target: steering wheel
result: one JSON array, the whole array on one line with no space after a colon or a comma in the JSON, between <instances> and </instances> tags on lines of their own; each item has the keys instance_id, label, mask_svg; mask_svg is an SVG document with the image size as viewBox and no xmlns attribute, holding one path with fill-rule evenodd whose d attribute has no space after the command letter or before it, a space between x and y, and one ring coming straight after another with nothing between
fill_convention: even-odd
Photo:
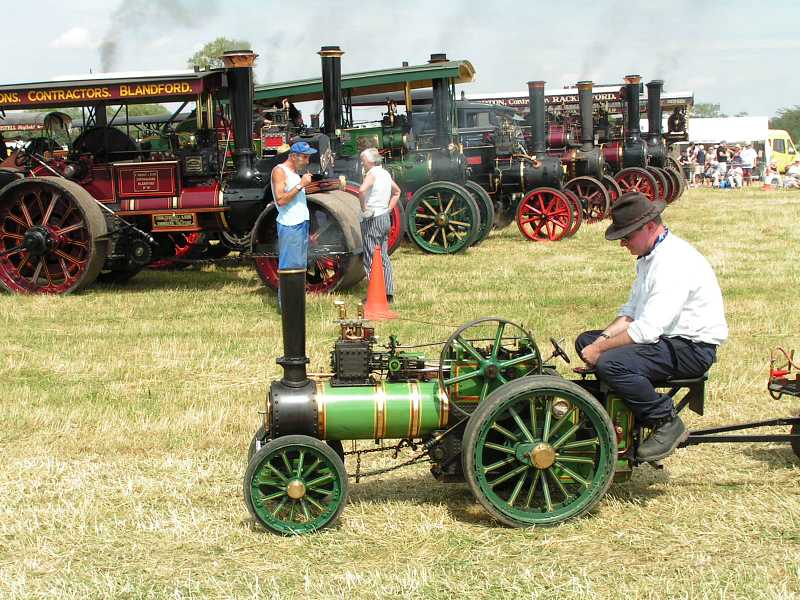
<instances>
[{"instance_id":1,"label":"steering wheel","mask_svg":"<svg viewBox=\"0 0 800 600\"><path fill-rule=\"evenodd\" d=\"M569 357L563 348L555 338L550 337L550 341L554 348L554 352L553 356L562 358L565 362L569 364L571 362Z\"/></svg>"}]
</instances>

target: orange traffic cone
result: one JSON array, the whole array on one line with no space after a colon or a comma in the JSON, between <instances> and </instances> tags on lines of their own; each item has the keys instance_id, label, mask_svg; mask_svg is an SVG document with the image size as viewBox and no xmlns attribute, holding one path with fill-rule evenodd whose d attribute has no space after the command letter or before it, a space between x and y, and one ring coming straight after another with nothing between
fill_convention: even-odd
<instances>
[{"instance_id":1,"label":"orange traffic cone","mask_svg":"<svg viewBox=\"0 0 800 600\"><path fill-rule=\"evenodd\" d=\"M381 246L376 246L373 257L367 295L367 299L364 309L366 318L370 320L385 320L394 318L398 315L390 310L387 300L384 278L384 272L382 262Z\"/></svg>"}]
</instances>

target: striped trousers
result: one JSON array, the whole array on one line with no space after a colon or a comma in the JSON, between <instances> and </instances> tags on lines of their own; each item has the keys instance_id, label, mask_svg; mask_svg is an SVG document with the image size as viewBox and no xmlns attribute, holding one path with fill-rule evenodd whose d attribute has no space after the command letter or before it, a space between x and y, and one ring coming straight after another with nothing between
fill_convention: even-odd
<instances>
[{"instance_id":1,"label":"striped trousers","mask_svg":"<svg viewBox=\"0 0 800 600\"><path fill-rule=\"evenodd\" d=\"M370 277L374 252L376 247L380 245L386 292L388 296L394 296L393 283L393 272L388 250L388 238L390 227L390 212L385 214L364 219L361 223L361 228L363 243L363 251L362 258L366 276Z\"/></svg>"}]
</instances>

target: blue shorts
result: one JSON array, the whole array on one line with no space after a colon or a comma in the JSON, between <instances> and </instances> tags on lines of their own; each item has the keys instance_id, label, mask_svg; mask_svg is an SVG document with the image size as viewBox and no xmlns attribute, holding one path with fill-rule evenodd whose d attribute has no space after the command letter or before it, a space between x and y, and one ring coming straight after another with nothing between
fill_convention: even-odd
<instances>
[{"instance_id":1,"label":"blue shorts","mask_svg":"<svg viewBox=\"0 0 800 600\"><path fill-rule=\"evenodd\" d=\"M279 258L279 269L307 269L308 241L310 222L305 220L302 224L287 226L277 223Z\"/></svg>"}]
</instances>

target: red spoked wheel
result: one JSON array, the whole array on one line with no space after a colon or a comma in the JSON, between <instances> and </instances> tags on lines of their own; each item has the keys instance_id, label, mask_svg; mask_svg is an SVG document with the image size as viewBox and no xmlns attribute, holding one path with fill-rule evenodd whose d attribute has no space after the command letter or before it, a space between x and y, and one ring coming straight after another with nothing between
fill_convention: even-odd
<instances>
[{"instance_id":1,"label":"red spoked wheel","mask_svg":"<svg viewBox=\"0 0 800 600\"><path fill-rule=\"evenodd\" d=\"M579 199L583 214L583 220L588 223L594 223L600 221L606 217L610 208L610 197L608 192L603 184L595 178L587 176L580 176L572 179L565 185L566 189L574 193Z\"/></svg>"},{"instance_id":2,"label":"red spoked wheel","mask_svg":"<svg viewBox=\"0 0 800 600\"><path fill-rule=\"evenodd\" d=\"M201 232L177 232L166 234L154 234L155 238L163 255L167 255L148 263L147 267L156 270L183 269L188 267L191 263L182 261L197 260L202 258L203 250L206 246L205 238Z\"/></svg>"},{"instance_id":3,"label":"red spoked wheel","mask_svg":"<svg viewBox=\"0 0 800 600\"><path fill-rule=\"evenodd\" d=\"M649 166L645 169L652 175L656 182L657 192L657 199L663 202L667 202L670 194L669 185L666 176L655 167Z\"/></svg>"},{"instance_id":4,"label":"red spoked wheel","mask_svg":"<svg viewBox=\"0 0 800 600\"><path fill-rule=\"evenodd\" d=\"M573 210L568 196L562 191L552 188L543 187L535 189L526 195L517 207L516 220L519 229L524 236L533 241L557 241L563 239L573 226Z\"/></svg>"},{"instance_id":5,"label":"red spoked wheel","mask_svg":"<svg viewBox=\"0 0 800 600\"><path fill-rule=\"evenodd\" d=\"M671 203L675 198L679 190L676 187L672 179L665 169L661 167L650 167L654 170L664 179L666 192L664 201L667 203Z\"/></svg>"},{"instance_id":6,"label":"red spoked wheel","mask_svg":"<svg viewBox=\"0 0 800 600\"><path fill-rule=\"evenodd\" d=\"M622 194L621 188L617 182L612 176L608 175L603 175L602 182L609 194L610 207L614 205L614 204Z\"/></svg>"},{"instance_id":7,"label":"red spoked wheel","mask_svg":"<svg viewBox=\"0 0 800 600\"><path fill-rule=\"evenodd\" d=\"M15 181L6 186L0 199L0 285L11 292L24 293L64 294L78 290L94 281L102 268L109 250L106 221L95 199L85 190L73 182L55 177L39 177Z\"/></svg>"},{"instance_id":8,"label":"red spoked wheel","mask_svg":"<svg viewBox=\"0 0 800 600\"><path fill-rule=\"evenodd\" d=\"M620 171L616 174L615 178L623 194L630 192L639 192L643 194L652 201L658 199L658 189L656 179L646 169L638 167L630 167Z\"/></svg>"},{"instance_id":9,"label":"red spoked wheel","mask_svg":"<svg viewBox=\"0 0 800 600\"><path fill-rule=\"evenodd\" d=\"M563 192L569 198L572 211L573 224L565 237L572 237L579 229L583 221L583 208L581 202L573 191L564 189Z\"/></svg>"},{"instance_id":10,"label":"red spoked wheel","mask_svg":"<svg viewBox=\"0 0 800 600\"><path fill-rule=\"evenodd\" d=\"M363 279L365 274L360 254L362 241L358 218L360 211L358 200L346 191L333 190L328 192L308 194L310 224L306 281L306 292L323 293L351 287ZM263 283L274 290L279 285L276 210L270 207L256 225L253 244L255 268Z\"/></svg>"}]
</instances>

